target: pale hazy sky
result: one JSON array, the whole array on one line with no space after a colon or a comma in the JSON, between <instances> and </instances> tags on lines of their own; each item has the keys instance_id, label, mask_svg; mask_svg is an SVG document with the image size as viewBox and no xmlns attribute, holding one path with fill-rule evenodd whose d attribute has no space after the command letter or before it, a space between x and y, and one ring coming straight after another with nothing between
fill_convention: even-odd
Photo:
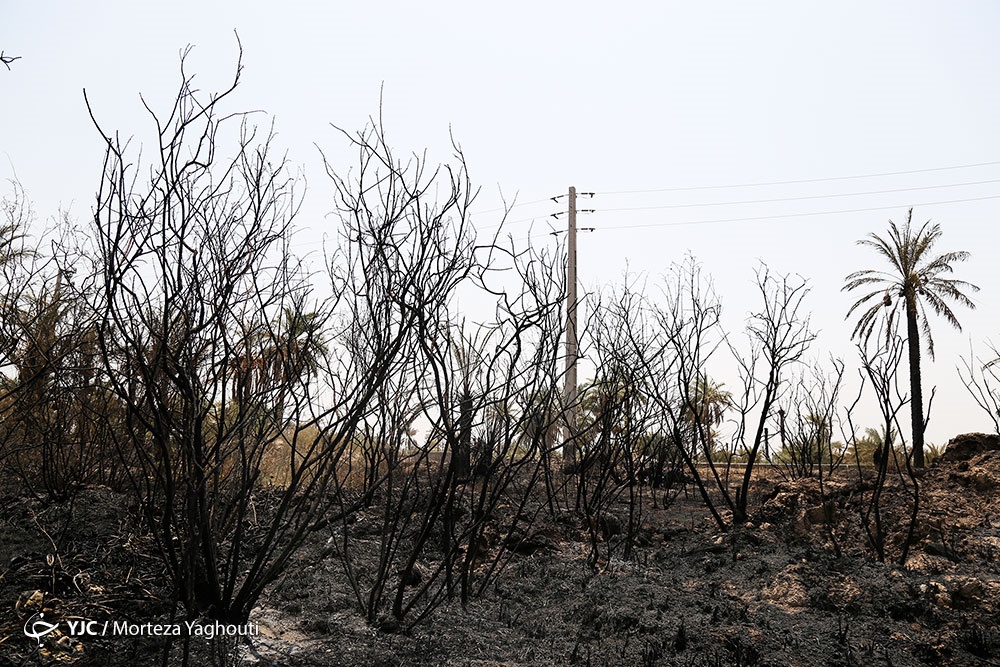
<instances>
[{"instance_id":1,"label":"pale hazy sky","mask_svg":"<svg viewBox=\"0 0 1000 667\"><path fill-rule=\"evenodd\" d=\"M845 314L852 299L839 291L847 272L875 265L872 253L854 242L916 206L916 220L933 219L944 227L939 250L967 249L974 255L956 274L982 287L975 312L958 311L966 332L954 333L935 320L938 362L926 363L925 395L933 383L939 386L927 439L938 444L958 432L988 428L954 374L959 354L991 337L1000 343L1000 270L996 261L1000 217L1000 4L993 2L787 2L509 3L269 2L6 2L0 9L0 49L22 58L0 72L0 177L20 179L44 224L61 206L85 223L100 173L102 146L83 105L84 87L103 126L148 141L150 127L137 95L162 108L177 91L179 50L195 44L189 64L203 90L222 88L231 78L237 52L234 29L243 43L245 72L233 109L263 109L276 119L279 144L304 171L310 185L301 223L303 247L317 249L333 223L323 215L332 208L314 142L339 161L345 144L328 123L358 130L377 109L381 87L390 142L400 151L427 150L436 161L449 158L449 127L466 152L473 180L484 188L477 210L496 208L498 189L524 203L511 212L513 235L526 236L533 220L539 243L549 243L546 217L561 207L546 199L572 186L599 194L580 205L599 210L579 220L598 231L580 236L580 282L590 290L620 278L625 268L655 276L690 251L714 277L733 329L757 303L751 288L756 261L810 278L813 321L822 332L813 354L835 353L853 360ZM475 217L479 226L495 224L493 212Z\"/></svg>"}]
</instances>

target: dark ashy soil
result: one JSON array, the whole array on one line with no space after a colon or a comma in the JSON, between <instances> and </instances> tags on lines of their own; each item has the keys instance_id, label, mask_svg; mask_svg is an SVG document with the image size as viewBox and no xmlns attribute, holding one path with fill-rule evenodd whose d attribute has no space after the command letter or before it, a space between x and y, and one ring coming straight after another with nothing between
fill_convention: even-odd
<instances>
[{"instance_id":1,"label":"dark ashy soil","mask_svg":"<svg viewBox=\"0 0 1000 667\"><path fill-rule=\"evenodd\" d=\"M885 504L887 564L876 561L867 545L860 514L871 489L867 475L844 469L827 480L757 480L755 520L737 530L720 532L694 497L681 497L668 509L648 512L634 559L605 558L591 566L587 534L578 521L540 517L533 530L537 546L530 555L517 554L489 591L464 608L447 601L431 618L406 633L387 626L377 630L365 623L325 533L319 530L253 613L261 634L240 649L243 665L679 665L699 666L1000 665L1000 450L957 448L920 474L919 513L905 566L895 565L907 539L906 524L912 496L891 481ZM87 489L71 504L49 504L9 494L0 505L0 664L158 665L162 640L151 638L73 638L54 631L39 648L21 630L26 619L39 612L54 620L128 618L141 622L170 619L161 566L121 497L105 489ZM193 664L205 664L211 657L204 646L194 648Z\"/></svg>"}]
</instances>

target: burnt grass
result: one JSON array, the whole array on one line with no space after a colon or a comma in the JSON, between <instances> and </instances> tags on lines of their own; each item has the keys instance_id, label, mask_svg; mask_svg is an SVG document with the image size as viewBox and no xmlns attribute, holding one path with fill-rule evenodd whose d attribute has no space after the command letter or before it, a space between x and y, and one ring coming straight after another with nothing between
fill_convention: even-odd
<instances>
[{"instance_id":1,"label":"burnt grass","mask_svg":"<svg viewBox=\"0 0 1000 667\"><path fill-rule=\"evenodd\" d=\"M599 544L602 556L594 563L587 524L574 512L540 513L527 536L534 546L527 550L496 539L488 549L504 551L509 563L486 591L463 609L457 600L444 602L428 619L412 628L371 627L361 615L327 530L316 531L281 578L269 587L252 617L262 634L238 648L238 665L681 665L694 667L810 665L1000 665L1000 451L985 451L957 460L938 461L919 474L920 508L905 567L894 563L902 553L911 496L893 480L885 494L886 563L878 562L867 546L860 515L872 485L866 474L844 468L825 481L760 476L754 486L753 521L736 529L719 531L695 496L680 494L666 510L646 507L632 558L621 559L623 535L610 528ZM126 498L105 488L84 489L71 502L53 503L23 496L10 484L0 501L0 665L160 665L165 640L157 638L73 638L53 632L40 648L21 631L26 618L39 611L51 619L130 620L141 623L170 621L171 606L163 569ZM362 571L377 549L375 510L361 513L350 526ZM210 664L212 646L191 640L191 664ZM171 663L179 664L180 642L171 648ZM624 504L611 507L611 515L626 516Z\"/></svg>"}]
</instances>

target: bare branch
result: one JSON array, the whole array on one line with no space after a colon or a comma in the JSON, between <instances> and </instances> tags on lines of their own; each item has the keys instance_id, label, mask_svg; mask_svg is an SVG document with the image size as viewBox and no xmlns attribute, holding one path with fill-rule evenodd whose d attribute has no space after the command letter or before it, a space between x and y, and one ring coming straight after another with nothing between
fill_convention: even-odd
<instances>
[{"instance_id":1,"label":"bare branch","mask_svg":"<svg viewBox=\"0 0 1000 667\"><path fill-rule=\"evenodd\" d=\"M5 55L3 51L0 51L0 62L6 66L8 70L11 70L10 64L17 60L21 58L21 56L9 56Z\"/></svg>"}]
</instances>

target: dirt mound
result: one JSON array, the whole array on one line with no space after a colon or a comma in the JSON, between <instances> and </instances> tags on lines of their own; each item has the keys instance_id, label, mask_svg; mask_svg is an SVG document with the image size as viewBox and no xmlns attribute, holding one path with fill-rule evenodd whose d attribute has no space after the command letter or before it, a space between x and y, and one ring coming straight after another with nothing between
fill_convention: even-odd
<instances>
[{"instance_id":1,"label":"dirt mound","mask_svg":"<svg viewBox=\"0 0 1000 667\"><path fill-rule=\"evenodd\" d=\"M987 451L1000 450L1000 434L968 433L956 436L947 443L945 452L937 460L943 462L951 462L966 461L977 455Z\"/></svg>"}]
</instances>

